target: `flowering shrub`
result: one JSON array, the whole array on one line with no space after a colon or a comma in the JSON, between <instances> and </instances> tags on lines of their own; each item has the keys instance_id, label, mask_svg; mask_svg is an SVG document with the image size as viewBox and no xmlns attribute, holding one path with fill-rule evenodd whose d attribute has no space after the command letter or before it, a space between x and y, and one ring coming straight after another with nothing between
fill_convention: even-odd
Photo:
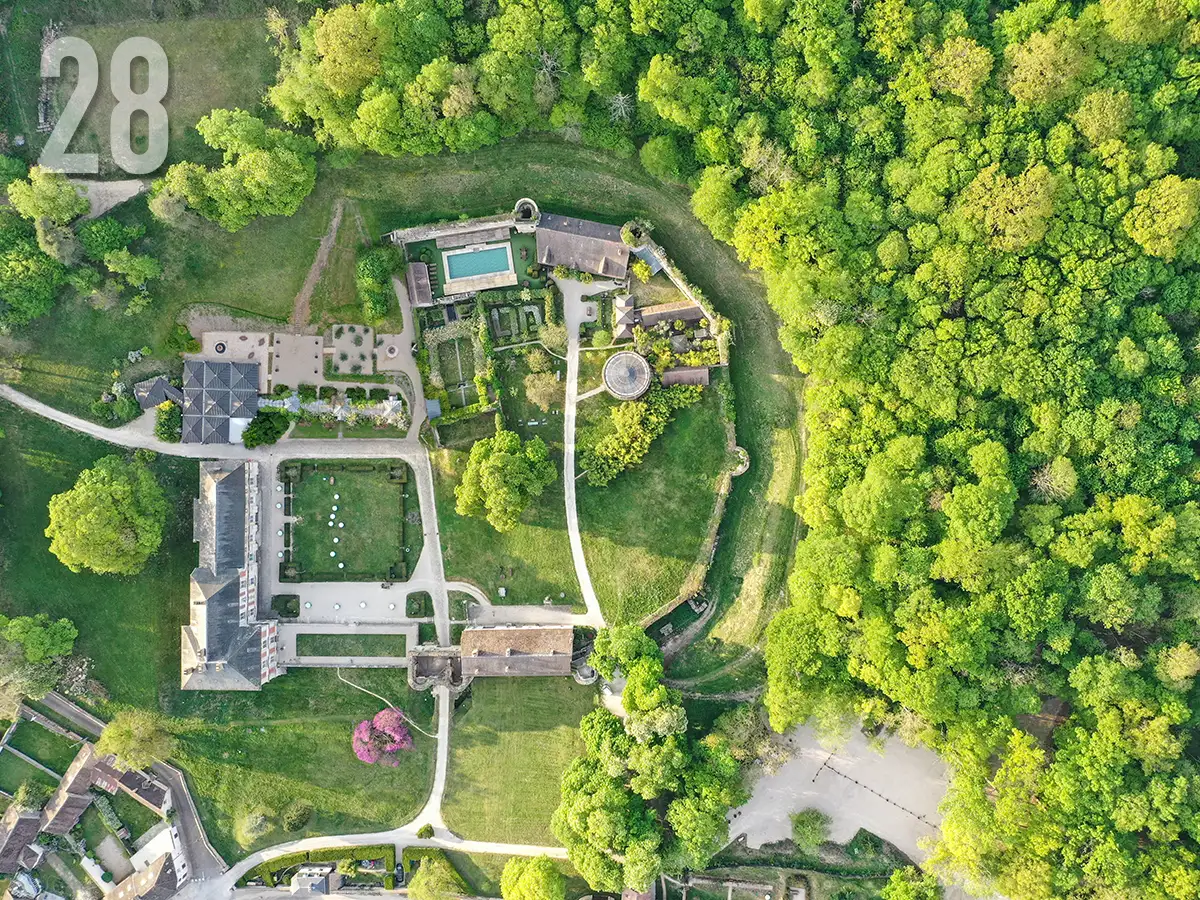
<instances>
[{"instance_id":1,"label":"flowering shrub","mask_svg":"<svg viewBox=\"0 0 1200 900\"><path fill-rule=\"evenodd\" d=\"M362 721L355 727L352 736L352 744L355 754L360 761L370 764L379 763L392 766L399 765L397 754L412 749L413 743L410 731L404 722L403 713L398 709L390 707L379 711L373 718Z\"/></svg>"}]
</instances>

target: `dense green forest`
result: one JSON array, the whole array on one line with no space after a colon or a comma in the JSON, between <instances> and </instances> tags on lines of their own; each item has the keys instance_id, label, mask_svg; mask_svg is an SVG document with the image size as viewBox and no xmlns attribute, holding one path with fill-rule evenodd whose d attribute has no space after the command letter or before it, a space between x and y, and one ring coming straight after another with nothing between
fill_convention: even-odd
<instances>
[{"instance_id":1,"label":"dense green forest","mask_svg":"<svg viewBox=\"0 0 1200 900\"><path fill-rule=\"evenodd\" d=\"M692 187L695 215L765 277L785 345L807 377L805 495L797 501L807 527L789 586L791 603L769 629L767 710L779 731L809 720L831 737L857 726L935 747L954 771L934 866L948 877L1019 900L1056 897L1155 900L1200 897L1200 815L1195 678L1200 672L1200 380L1200 4L1195 0L997 3L893 0L372 0L317 12L303 27L269 15L281 73L268 98L286 124L313 135L337 166L364 152L398 155L473 150L529 129L555 128L569 139L634 157L655 176ZM177 169L159 188L159 206L178 200L227 225L287 210L264 203L226 217L221 194L229 178L274 177L281 151L303 155L308 145L238 117L213 118L245 147L223 170ZM10 223L6 251L16 262L35 260L33 230ZM711 832L689 849L688 862L701 863L723 835ZM637 842L615 811L609 849ZM22 305L40 315L61 273ZM311 162L299 184L289 184L288 209L311 187ZM633 789L612 774L614 811Z\"/></svg>"}]
</instances>

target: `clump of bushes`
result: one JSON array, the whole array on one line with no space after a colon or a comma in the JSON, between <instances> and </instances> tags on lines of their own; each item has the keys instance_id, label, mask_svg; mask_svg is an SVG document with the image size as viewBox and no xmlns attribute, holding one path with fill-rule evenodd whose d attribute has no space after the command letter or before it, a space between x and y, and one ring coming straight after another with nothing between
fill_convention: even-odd
<instances>
[{"instance_id":1,"label":"clump of bushes","mask_svg":"<svg viewBox=\"0 0 1200 900\"><path fill-rule=\"evenodd\" d=\"M168 400L156 406L155 436L160 440L173 443L181 441L182 433L182 410L179 405L172 401Z\"/></svg>"},{"instance_id":2,"label":"clump of bushes","mask_svg":"<svg viewBox=\"0 0 1200 900\"><path fill-rule=\"evenodd\" d=\"M403 260L397 248L390 246L374 247L360 255L356 267L356 283L359 300L362 305L364 321L372 324L383 320L388 314L392 289L390 283L392 274L403 269ZM361 345L362 340L360 336L355 342L356 346Z\"/></svg>"},{"instance_id":3,"label":"clump of bushes","mask_svg":"<svg viewBox=\"0 0 1200 900\"><path fill-rule=\"evenodd\" d=\"M246 448L251 449L257 446L276 443L288 429L289 423L288 417L282 411L266 408L259 410L255 417L245 429L242 436L243 443Z\"/></svg>"}]
</instances>

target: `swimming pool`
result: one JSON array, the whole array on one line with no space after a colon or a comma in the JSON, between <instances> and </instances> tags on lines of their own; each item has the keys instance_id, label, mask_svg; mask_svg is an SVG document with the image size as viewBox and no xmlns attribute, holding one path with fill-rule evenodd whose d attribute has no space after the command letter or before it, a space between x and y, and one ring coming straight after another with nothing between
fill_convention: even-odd
<instances>
[{"instance_id":1,"label":"swimming pool","mask_svg":"<svg viewBox=\"0 0 1200 900\"><path fill-rule=\"evenodd\" d=\"M511 271L508 245L486 247L475 251L446 253L445 260L449 280L454 280Z\"/></svg>"}]
</instances>

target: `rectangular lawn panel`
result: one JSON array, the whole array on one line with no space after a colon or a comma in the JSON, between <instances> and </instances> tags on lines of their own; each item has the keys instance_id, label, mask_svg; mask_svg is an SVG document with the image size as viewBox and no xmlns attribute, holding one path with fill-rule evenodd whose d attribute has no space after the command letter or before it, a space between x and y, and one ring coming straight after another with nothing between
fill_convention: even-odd
<instances>
[{"instance_id":1,"label":"rectangular lawn panel","mask_svg":"<svg viewBox=\"0 0 1200 900\"><path fill-rule=\"evenodd\" d=\"M6 750L0 753L0 789L10 794L15 794L23 782L28 781L36 782L52 788L57 786L58 780L35 766L22 759L15 754Z\"/></svg>"},{"instance_id":2,"label":"rectangular lawn panel","mask_svg":"<svg viewBox=\"0 0 1200 900\"><path fill-rule=\"evenodd\" d=\"M298 634L297 639L297 655L302 656L401 657L405 655L406 646L405 636L401 634Z\"/></svg>"},{"instance_id":3,"label":"rectangular lawn panel","mask_svg":"<svg viewBox=\"0 0 1200 900\"><path fill-rule=\"evenodd\" d=\"M583 478L577 484L578 512L588 570L608 623L636 622L676 596L703 543L716 497L716 481L726 463L725 434L719 396L710 386L699 403L681 411L658 439L640 465L624 472L603 488L590 487Z\"/></svg>"},{"instance_id":4,"label":"rectangular lawn panel","mask_svg":"<svg viewBox=\"0 0 1200 900\"><path fill-rule=\"evenodd\" d=\"M579 734L579 720L594 708L596 690L576 684L571 678L538 677L521 679L478 679L472 684L470 706L456 714L450 749L451 754L443 812L448 827L464 838L552 846L557 844L549 830L550 817L560 801L559 785L564 769L584 749Z\"/></svg>"},{"instance_id":5,"label":"rectangular lawn panel","mask_svg":"<svg viewBox=\"0 0 1200 900\"><path fill-rule=\"evenodd\" d=\"M142 835L163 820L155 813L128 795L119 791L110 801L118 817L130 832L130 840L135 841Z\"/></svg>"},{"instance_id":6,"label":"rectangular lawn panel","mask_svg":"<svg viewBox=\"0 0 1200 900\"><path fill-rule=\"evenodd\" d=\"M19 723L10 737L8 745L22 752L60 774L64 773L78 753L79 746L67 738L54 733L28 719Z\"/></svg>"},{"instance_id":7,"label":"rectangular lawn panel","mask_svg":"<svg viewBox=\"0 0 1200 900\"><path fill-rule=\"evenodd\" d=\"M346 463L352 468L380 467L372 471L338 471L342 464L321 462L314 471L311 464L303 463L301 480L293 488L292 513L298 518L292 525L293 561L299 565L304 581L343 580L385 580L394 566L398 571L403 565L403 494L406 484L389 481L387 468L408 466L402 460L384 460L365 463ZM345 569L338 569L337 562L345 563Z\"/></svg>"},{"instance_id":8,"label":"rectangular lawn panel","mask_svg":"<svg viewBox=\"0 0 1200 900\"><path fill-rule=\"evenodd\" d=\"M500 897L500 879L506 863L513 857L496 854L467 853L459 851L446 851L446 856L467 885L477 897ZM570 863L565 860L554 860L555 867L567 878L566 895L570 900L591 893L591 889Z\"/></svg>"},{"instance_id":9,"label":"rectangular lawn panel","mask_svg":"<svg viewBox=\"0 0 1200 900\"><path fill-rule=\"evenodd\" d=\"M561 476L526 508L517 526L507 533L498 533L485 519L461 516L456 512L454 488L461 480L469 454L460 451L442 450L431 453L438 517L446 575L449 580L464 580L476 584L497 604L540 604L549 596L555 603L570 604L583 608L569 547ZM557 469L561 472L561 460L553 453ZM507 589L505 598L498 595L501 587Z\"/></svg>"}]
</instances>

